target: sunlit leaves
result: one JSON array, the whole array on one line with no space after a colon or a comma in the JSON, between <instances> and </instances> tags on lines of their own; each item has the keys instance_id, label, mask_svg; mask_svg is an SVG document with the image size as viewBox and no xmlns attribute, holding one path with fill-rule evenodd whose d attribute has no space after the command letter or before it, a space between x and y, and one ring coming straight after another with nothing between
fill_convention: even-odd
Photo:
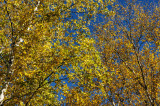
<instances>
[{"instance_id":1,"label":"sunlit leaves","mask_svg":"<svg viewBox=\"0 0 160 106\"><path fill-rule=\"evenodd\" d=\"M96 50L95 45L96 41L92 38L85 38L91 34L88 25L93 19L93 15L95 20L97 14L101 14L103 10L107 10L107 6L113 1L93 0L86 1L84 0L19 0L4 0L1 4L0 13L2 13L0 23L1 23L0 30L0 48L1 58L0 63L3 76L0 80L2 88L3 89L9 82L8 87L4 101L4 105L42 105L47 104L56 105L61 102L58 102L58 97L61 92L62 86L66 97L68 96L69 87L60 81L68 79L70 80L67 82L72 82L79 85L83 85L88 83L94 88L98 86L94 83L93 79L96 77L101 77L101 71L105 73L104 69L101 63L100 53ZM78 93L74 96L78 98L77 99L78 103L85 103L85 101L80 99L83 95L90 100L86 91L84 94L79 94ZM91 90L88 86L84 89ZM97 96L94 101L96 104L96 98L100 98ZM56 84L52 86L52 82Z\"/></svg>"},{"instance_id":2,"label":"sunlit leaves","mask_svg":"<svg viewBox=\"0 0 160 106\"><path fill-rule=\"evenodd\" d=\"M159 53L156 51L159 51L157 43L159 40L157 33L159 33L159 19L157 18L159 14L155 7L152 8L148 6L153 11L145 10L145 7L132 3L127 4L131 6L125 6L127 7L122 6L116 7L115 11L115 17L107 17L105 25L97 26L97 33L96 35L98 39L97 47L101 50L102 56L103 64L108 67L108 72L114 72L114 76L110 74L108 77L113 80L108 86L106 82L105 86L109 88L104 92L110 92L111 94L107 95L113 97L109 101L109 103L115 102L117 104L121 105L126 103L135 104L151 104L151 105L160 103L156 95L158 95L159 88L157 88L157 82L155 82L159 80L159 66L156 66L159 64L157 60L159 60Z\"/></svg>"},{"instance_id":3,"label":"sunlit leaves","mask_svg":"<svg viewBox=\"0 0 160 106\"><path fill-rule=\"evenodd\" d=\"M4 105L64 105L124 105L150 105L159 104L159 90L160 84L159 75L159 31L159 7L152 8L152 10L145 10L145 8L138 4L130 3L126 6L113 5L114 0L31 0L23 0L19 1L15 0L8 0L1 3L0 13L2 14L0 17L0 59L0 77L1 75L0 84L2 90L8 84L7 92L5 94ZM97 23L96 19L100 18L104 15L102 23ZM90 27L93 23L96 26L93 34ZM112 9L108 9L108 5L112 6Z\"/></svg>"}]
</instances>

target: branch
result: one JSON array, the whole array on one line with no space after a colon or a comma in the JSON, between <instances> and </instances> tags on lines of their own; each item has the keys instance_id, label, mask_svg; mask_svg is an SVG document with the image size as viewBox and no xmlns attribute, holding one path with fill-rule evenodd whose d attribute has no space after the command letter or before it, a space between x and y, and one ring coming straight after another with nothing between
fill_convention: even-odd
<instances>
[{"instance_id":1,"label":"branch","mask_svg":"<svg viewBox=\"0 0 160 106\"><path fill-rule=\"evenodd\" d=\"M154 106L154 105L150 96L148 92L148 89L146 83L144 74L143 69L143 67L141 63L140 62L139 57L137 52L136 47L133 40L132 35L131 37L132 31L131 20L131 16L132 12L131 14L132 7L132 5L130 5L131 7L129 10L129 23L128 21L130 31L129 35L131 36L129 36L130 40L129 38L130 43L134 44L133 45L133 48L135 52L136 58L141 72L141 76L144 84L144 86L142 86L144 89L146 93L148 99L152 106ZM142 31L140 32L141 34L142 37ZM141 29L140 28L140 30L141 30ZM128 34L127 35L128 37Z\"/></svg>"},{"instance_id":2,"label":"branch","mask_svg":"<svg viewBox=\"0 0 160 106\"><path fill-rule=\"evenodd\" d=\"M31 100L38 90L39 89L45 85L46 84L43 84L51 75L55 73L54 71L50 73L41 83L38 87L32 94L28 101L26 102L25 106L28 106L28 104ZM57 69L61 67L62 66L64 62L62 62L62 64L57 67Z\"/></svg>"},{"instance_id":3,"label":"branch","mask_svg":"<svg viewBox=\"0 0 160 106\"><path fill-rule=\"evenodd\" d=\"M6 61L7 70L7 74L5 80L5 85L4 83L3 88L0 95L1 96L0 99L0 104L3 104L4 94L4 92L6 92L9 82L10 81L8 81L10 76L9 75L9 74L11 70L11 68L13 61L14 55L13 57L15 42L15 38L12 36L14 36L13 31L13 24L8 10L7 6L7 2L8 1L4 0L5 5L6 3L6 8L5 8L7 12L7 14L9 18L11 30L11 42L12 40L11 47L11 51L9 55L9 59L7 63Z\"/></svg>"}]
</instances>

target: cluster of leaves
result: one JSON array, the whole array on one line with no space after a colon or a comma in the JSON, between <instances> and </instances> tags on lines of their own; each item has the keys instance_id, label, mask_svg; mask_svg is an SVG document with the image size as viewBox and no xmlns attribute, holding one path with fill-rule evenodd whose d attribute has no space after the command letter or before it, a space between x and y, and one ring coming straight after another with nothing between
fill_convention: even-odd
<instances>
[{"instance_id":1,"label":"cluster of leaves","mask_svg":"<svg viewBox=\"0 0 160 106\"><path fill-rule=\"evenodd\" d=\"M95 32L92 38L96 38L94 40L86 38L82 39L83 42L79 41L80 47L78 48L86 48L84 49L80 49L81 53L78 53L78 57L73 68L73 74L70 75L73 83L78 85L68 90L70 91L65 94L66 98L64 103L71 105L114 105L112 106L121 105L152 105L152 106L160 104L160 60L159 56L160 48L160 27L160 6L148 5L144 8L141 4L137 4L133 2L128 2L127 6L115 5L113 9L115 13L111 16L106 17L104 23L96 25Z\"/></svg>"},{"instance_id":2,"label":"cluster of leaves","mask_svg":"<svg viewBox=\"0 0 160 106\"><path fill-rule=\"evenodd\" d=\"M160 99L159 95L160 83L159 45L160 25L159 14L160 7L152 7L148 6L149 10L138 4L130 3L126 6L116 5L112 6L112 11L108 11L108 5L113 5L114 0L87 0L7 0L2 1L4 2L0 2L0 13L2 14L0 17L0 69L0 94L3 95L3 89L7 90L4 94L4 99L0 103L4 105L41 105L92 105L149 105L160 104ZM88 25L100 15L105 15L103 24L96 25L95 33L91 34Z\"/></svg>"},{"instance_id":3,"label":"cluster of leaves","mask_svg":"<svg viewBox=\"0 0 160 106\"><path fill-rule=\"evenodd\" d=\"M111 82L105 81L106 80L101 80L104 85L105 92L103 92L103 95L108 95L106 99L108 98L110 103L113 105L152 105L152 106L160 104L159 93L160 95L160 60L159 56L160 48L160 13L160 7L158 6L149 5L144 7L140 4L136 4L132 2L127 4L127 6L115 6L115 17L108 17L104 20L107 20L104 25L99 25L96 27L97 29L95 36L97 37L97 47L101 54L102 63L107 67L109 72L114 73L113 75L109 75L106 79L111 79Z\"/></svg>"},{"instance_id":4,"label":"cluster of leaves","mask_svg":"<svg viewBox=\"0 0 160 106\"><path fill-rule=\"evenodd\" d=\"M85 55L85 50L83 55L79 55L80 57L77 57L79 53L84 50L86 45L82 47L75 44L80 38L83 45L89 39L86 39L86 41L82 41L85 35L89 34L89 30L86 26L86 22L93 18L96 18L97 13L98 14L104 13L108 14L107 4L112 4L113 1L107 0L90 0L86 2L85 0L5 0L0 2L0 43L0 84L1 90L0 94L1 98L0 104L7 105L43 105L45 104L56 105L60 103L58 99L59 93L62 89L65 90L65 84L61 81L68 79L72 80L76 74L75 72L73 77L69 70L73 69L70 67L76 67L79 60L76 60ZM77 38L73 40L73 35L77 36ZM51 85L54 81L55 86ZM3 92L5 88L7 91ZM64 69L65 66L68 69ZM76 72L79 70L75 70Z\"/></svg>"}]
</instances>

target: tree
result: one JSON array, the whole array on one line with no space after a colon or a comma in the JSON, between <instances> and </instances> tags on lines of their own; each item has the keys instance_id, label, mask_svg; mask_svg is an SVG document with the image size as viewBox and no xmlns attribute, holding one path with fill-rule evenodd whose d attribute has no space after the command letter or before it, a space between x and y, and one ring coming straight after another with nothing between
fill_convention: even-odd
<instances>
[{"instance_id":1,"label":"tree","mask_svg":"<svg viewBox=\"0 0 160 106\"><path fill-rule=\"evenodd\" d=\"M80 48L86 48L86 52L85 50L80 53L76 63L78 63L77 67L74 67L74 73L77 73L72 75L77 86L71 88L65 93L66 99L65 97L64 103L68 105L82 105L86 106L91 105L111 105L115 106L132 105L150 105L152 106L160 104L160 68L159 49L160 21L159 15L160 11L160 7L152 4L146 4L144 6L135 2L126 2L126 6L115 3L115 6L113 8L112 16L107 16L104 22L96 25L94 35L91 37L95 40L90 40L86 38L81 40L84 42L78 43L81 45Z\"/></svg>"},{"instance_id":2,"label":"tree","mask_svg":"<svg viewBox=\"0 0 160 106\"><path fill-rule=\"evenodd\" d=\"M126 2L127 4L126 6L120 5L115 7L115 17L107 17L104 25L99 25L95 28L97 29L95 36L97 37L97 48L101 54L102 64L108 68L108 73L114 73L106 77L111 80L111 82L101 78L103 84L104 90L103 95L107 95L106 97L109 99L107 103L111 103L113 105L152 105L152 106L160 104L160 98L159 100L160 92L160 63L159 56L160 28L159 29L160 23L160 19L159 15L160 11L159 5L157 6L151 4L147 4L143 7L142 4L137 4L133 2Z\"/></svg>"},{"instance_id":3,"label":"tree","mask_svg":"<svg viewBox=\"0 0 160 106\"><path fill-rule=\"evenodd\" d=\"M5 0L0 3L1 20L0 33L0 87L1 105L21 105L19 106L27 105L85 105L115 105L156 105L160 104L159 94L160 95L159 48L159 27L160 22L159 17L160 9L159 5L151 7L152 5L149 4L144 6L131 2L126 2L126 6L121 5L118 3L113 4L115 0L89 0L87 3L86 0L18 0ZM90 22L92 27L94 23L95 28L93 34L90 30ZM97 24L96 18L98 18L102 15L101 23ZM112 5L112 10L108 10L108 5Z\"/></svg>"},{"instance_id":4,"label":"tree","mask_svg":"<svg viewBox=\"0 0 160 106\"><path fill-rule=\"evenodd\" d=\"M96 18L96 14L109 14L107 7L108 4L112 4L114 1L106 0L90 0L87 2L84 0L5 0L0 2L0 26L0 77L0 90L1 88L0 96L5 98L1 98L0 100L1 105L42 105L46 104L51 105L57 105L61 102L58 99L59 94L63 87L65 93L67 87L62 81L70 79L72 81L75 77L76 73L70 73L69 71L78 64L77 56L82 50L86 50L86 48L83 48L75 43L80 41L84 42L80 39L86 39L84 43L89 41L93 42L95 40L89 39L84 37L90 34L89 28L85 25L93 18ZM74 38L73 35L78 36Z\"/></svg>"}]
</instances>

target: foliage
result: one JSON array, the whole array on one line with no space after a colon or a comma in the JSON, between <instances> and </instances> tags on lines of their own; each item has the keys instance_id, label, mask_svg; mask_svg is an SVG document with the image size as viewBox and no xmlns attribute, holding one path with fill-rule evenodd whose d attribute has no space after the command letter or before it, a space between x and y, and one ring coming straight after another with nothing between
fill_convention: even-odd
<instances>
[{"instance_id":1,"label":"foliage","mask_svg":"<svg viewBox=\"0 0 160 106\"><path fill-rule=\"evenodd\" d=\"M0 59L0 83L1 95L5 88L4 98L0 103L7 106L14 105L32 105L93 105L151 105L160 104L160 84L159 45L160 23L159 16L160 10L159 6L155 7L143 7L139 4L131 2L124 6L117 4L113 5L114 0L87 0L7 0L2 1L4 2L0 2L0 11L2 15L0 17ZM96 19L101 16L105 16L103 18L104 22L97 24ZM90 30L89 24L96 24L95 26L94 35ZM112 5L112 11L108 9L108 5Z\"/></svg>"},{"instance_id":2,"label":"foliage","mask_svg":"<svg viewBox=\"0 0 160 106\"><path fill-rule=\"evenodd\" d=\"M67 72L73 67L77 66L75 62L80 61L75 59L77 59L76 55L85 48L79 46L75 44L76 40L84 38L84 35L89 35L90 32L86 25L90 20L95 19L97 14L108 14L109 12L106 6L114 1L107 0L101 1L103 0L90 0L86 2L85 0L5 0L0 2L0 43L0 81L1 91L0 96L4 97L0 102L1 104L6 105L42 105L46 104L51 105L57 105L61 102L58 99L60 91L65 88L65 84L61 82L68 79L74 79L74 78L71 73ZM75 35L77 38L72 39ZM3 95L3 91L7 90ZM83 44L86 43L82 41Z\"/></svg>"},{"instance_id":3,"label":"foliage","mask_svg":"<svg viewBox=\"0 0 160 106\"><path fill-rule=\"evenodd\" d=\"M158 6L146 4L143 8L141 4L137 4L133 2L129 2L126 6L117 5L114 9L115 9L115 16L104 19L107 20L104 25L99 25L95 28L97 29L95 36L97 37L97 48L101 53L102 64L108 68L108 73L114 73L113 75L109 75L106 79L111 79L111 82L101 79L105 92L102 94L107 96L109 99L109 104L116 105L152 105L152 106L160 104L160 98L159 100L160 94L160 62L159 58L160 54L159 55L160 49L160 26L160 9Z\"/></svg>"}]
</instances>

